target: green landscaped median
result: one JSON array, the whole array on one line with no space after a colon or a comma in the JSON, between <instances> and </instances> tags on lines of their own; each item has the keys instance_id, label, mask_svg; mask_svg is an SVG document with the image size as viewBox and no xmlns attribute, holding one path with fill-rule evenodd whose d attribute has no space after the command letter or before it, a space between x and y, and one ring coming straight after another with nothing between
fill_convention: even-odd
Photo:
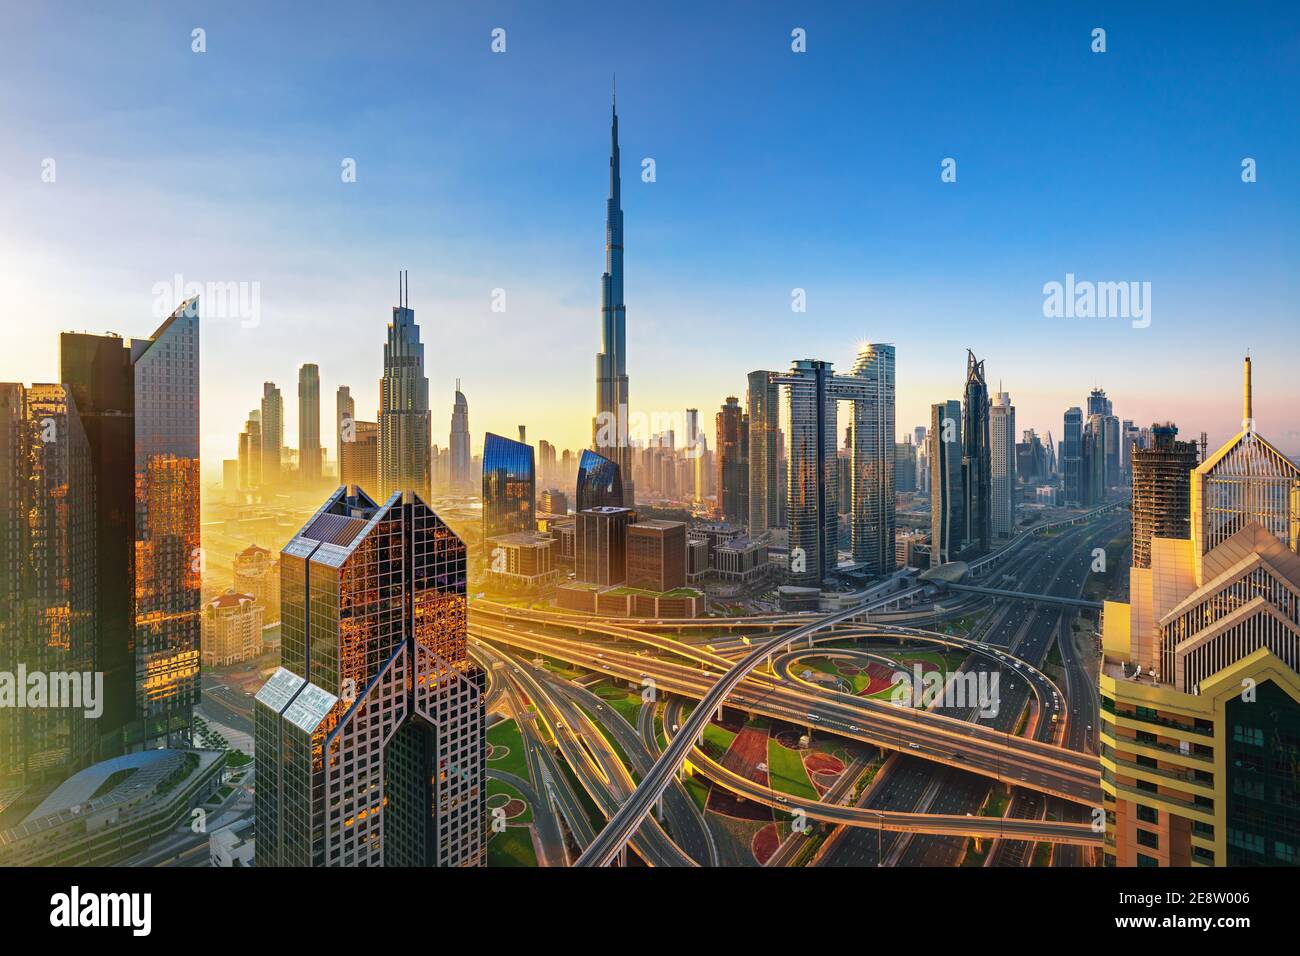
<instances>
[{"instance_id":1,"label":"green landscaped median","mask_svg":"<svg viewBox=\"0 0 1300 956\"><path fill-rule=\"evenodd\" d=\"M508 826L505 830L492 834L487 845L487 865L505 867L536 867L538 863L529 828L522 826Z\"/></svg>"},{"instance_id":2,"label":"green landscaped median","mask_svg":"<svg viewBox=\"0 0 1300 956\"><path fill-rule=\"evenodd\" d=\"M491 769L506 771L527 780L530 776L522 737L514 720L497 722L487 731L487 740L492 747L487 766Z\"/></svg>"},{"instance_id":3,"label":"green landscaped median","mask_svg":"<svg viewBox=\"0 0 1300 956\"><path fill-rule=\"evenodd\" d=\"M712 759L720 761L730 747L737 735L716 724L710 723L705 726L703 735L704 739L703 750Z\"/></svg>"},{"instance_id":4,"label":"green landscaped median","mask_svg":"<svg viewBox=\"0 0 1300 956\"><path fill-rule=\"evenodd\" d=\"M811 783L804 768L800 753L785 748L774 738L769 738L768 746L769 786L774 790L788 794L813 800L818 800L818 793Z\"/></svg>"},{"instance_id":5,"label":"green landscaped median","mask_svg":"<svg viewBox=\"0 0 1300 956\"><path fill-rule=\"evenodd\" d=\"M492 778L487 779L487 792L489 812L499 806L507 806L510 800L518 800L525 805L526 809L517 816L509 817L507 823L512 824L525 824L533 822L532 810L524 796L517 788L508 783ZM498 794L506 796L507 800L493 800L492 798Z\"/></svg>"}]
</instances>

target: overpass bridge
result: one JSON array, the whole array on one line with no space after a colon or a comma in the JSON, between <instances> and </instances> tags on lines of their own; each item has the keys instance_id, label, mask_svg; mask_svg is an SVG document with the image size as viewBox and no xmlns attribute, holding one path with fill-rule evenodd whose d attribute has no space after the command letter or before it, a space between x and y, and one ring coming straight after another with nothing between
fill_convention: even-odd
<instances>
[{"instance_id":1,"label":"overpass bridge","mask_svg":"<svg viewBox=\"0 0 1300 956\"><path fill-rule=\"evenodd\" d=\"M1103 608L1103 602L1059 596L956 583L943 581L935 581L937 586L951 590L1043 604L1098 610Z\"/></svg>"}]
</instances>

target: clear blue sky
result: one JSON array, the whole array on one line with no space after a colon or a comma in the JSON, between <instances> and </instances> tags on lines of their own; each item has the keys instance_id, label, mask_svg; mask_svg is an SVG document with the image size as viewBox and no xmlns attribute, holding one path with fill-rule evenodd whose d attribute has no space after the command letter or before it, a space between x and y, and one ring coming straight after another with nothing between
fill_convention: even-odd
<instances>
[{"instance_id":1,"label":"clear blue sky","mask_svg":"<svg viewBox=\"0 0 1300 956\"><path fill-rule=\"evenodd\" d=\"M1300 8L1296 4L1212 3L812 4L268 4L218 3L8 5L0 38L0 380L43 381L57 377L56 333L63 328L150 332L155 284L173 279L260 283L261 322L204 321L204 470L235 454L235 434L267 378L283 388L293 445L297 365L320 364L327 424L335 385L352 385L360 417L372 417L398 268L411 270L411 301L427 342L435 439L445 445L454 377L464 379L474 436L527 423L530 436L576 448L589 437L598 319L611 74L617 70L626 220L629 373L633 408L660 413L697 405L706 422L728 394L743 394L745 372L815 356L847 368L862 338L898 345L899 433L926 419L929 402L959 396L968 345L1012 395L1020 425L1060 433L1061 412L1101 383L1121 416L1226 437L1239 421L1239 355L1254 354L1259 429L1291 453L1300 452L1297 315L1300 298ZM1044 319L1042 285L1066 277L1152 283L1150 328L1120 320ZM808 313L790 312L792 288L807 289ZM1258 161L1258 183L1241 183L1242 158ZM807 54L790 51L792 28L807 30ZM1107 53L1090 52L1092 28L1107 30ZM957 160L957 183L939 182L944 157ZM358 182L340 182L343 158L357 160ZM641 158L655 158L657 182L640 181ZM193 28L206 29L207 53L190 52ZM490 52L492 28L506 29L506 53ZM492 289L506 289L506 313L490 311ZM56 159L57 182L41 182L43 159Z\"/></svg>"}]
</instances>

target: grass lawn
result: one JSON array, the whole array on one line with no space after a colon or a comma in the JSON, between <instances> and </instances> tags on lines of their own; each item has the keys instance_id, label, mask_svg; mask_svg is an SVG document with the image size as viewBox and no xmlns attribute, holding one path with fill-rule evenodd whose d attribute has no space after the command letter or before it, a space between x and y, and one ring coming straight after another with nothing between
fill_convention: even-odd
<instances>
[{"instance_id":1,"label":"grass lawn","mask_svg":"<svg viewBox=\"0 0 1300 956\"><path fill-rule=\"evenodd\" d=\"M610 680L604 680L590 688L592 692L606 701L631 725L636 728L638 715L641 708L641 699L640 694L625 687L616 686Z\"/></svg>"},{"instance_id":2,"label":"grass lawn","mask_svg":"<svg viewBox=\"0 0 1300 956\"><path fill-rule=\"evenodd\" d=\"M729 748L737 735L716 724L710 723L705 726L704 733L703 751L712 758L719 761Z\"/></svg>"},{"instance_id":3,"label":"grass lawn","mask_svg":"<svg viewBox=\"0 0 1300 956\"><path fill-rule=\"evenodd\" d=\"M528 802L522 793L515 787L505 782L488 777L487 784L487 795L490 799L494 794L503 794L512 799L518 799L527 805ZM508 820L509 824L524 824L533 822L533 815L531 805L523 813ZM490 808L503 801L490 801Z\"/></svg>"},{"instance_id":4,"label":"grass lawn","mask_svg":"<svg viewBox=\"0 0 1300 956\"><path fill-rule=\"evenodd\" d=\"M487 865L506 867L536 867L538 862L533 846L529 828L508 826L504 831L492 834L487 845Z\"/></svg>"},{"instance_id":5,"label":"grass lawn","mask_svg":"<svg viewBox=\"0 0 1300 956\"><path fill-rule=\"evenodd\" d=\"M710 788L708 781L690 774L684 779L683 786L702 813L705 808Z\"/></svg>"},{"instance_id":6,"label":"grass lawn","mask_svg":"<svg viewBox=\"0 0 1300 956\"><path fill-rule=\"evenodd\" d=\"M799 752L786 749L774 739L768 739L768 750L769 783L772 789L789 794L813 800L818 798L817 792L811 783L804 768Z\"/></svg>"},{"instance_id":7,"label":"grass lawn","mask_svg":"<svg viewBox=\"0 0 1300 956\"><path fill-rule=\"evenodd\" d=\"M508 752L502 759L490 759L487 767L512 773L526 780L530 778L522 736L514 720L499 721L489 729L487 735L488 742L495 747L508 748Z\"/></svg>"}]
</instances>

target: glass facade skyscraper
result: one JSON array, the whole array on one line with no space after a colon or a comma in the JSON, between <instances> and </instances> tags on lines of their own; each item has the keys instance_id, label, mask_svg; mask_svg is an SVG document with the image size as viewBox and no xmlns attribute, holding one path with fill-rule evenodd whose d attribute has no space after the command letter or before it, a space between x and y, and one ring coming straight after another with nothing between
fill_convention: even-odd
<instances>
[{"instance_id":1,"label":"glass facade skyscraper","mask_svg":"<svg viewBox=\"0 0 1300 956\"><path fill-rule=\"evenodd\" d=\"M394 307L384 351L384 370L380 385L379 442L379 473L380 497L386 498L394 492L411 491L427 499L430 491L431 469L431 428L428 398L428 380L424 372L424 348L412 309L408 308L406 292L402 290L400 304Z\"/></svg>"},{"instance_id":2,"label":"glass facade skyscraper","mask_svg":"<svg viewBox=\"0 0 1300 956\"><path fill-rule=\"evenodd\" d=\"M485 772L484 675L470 660L466 638L466 550L464 544L417 495L396 492L381 506L364 494L339 489L281 552L282 663L255 697L254 726L258 765L256 866L472 866L484 863Z\"/></svg>"},{"instance_id":3,"label":"glass facade skyscraper","mask_svg":"<svg viewBox=\"0 0 1300 956\"><path fill-rule=\"evenodd\" d=\"M64 385L0 384L0 673L73 674L79 693L94 669L96 557L94 482L90 446L74 402ZM0 708L0 791L60 779L89 763L94 746L92 723L85 710L65 703L61 706Z\"/></svg>"},{"instance_id":4,"label":"glass facade skyscraper","mask_svg":"<svg viewBox=\"0 0 1300 956\"><path fill-rule=\"evenodd\" d=\"M895 348L889 344L867 343L862 346L848 376L836 376L833 383L835 396L851 400L852 418L849 500L852 559L872 575L890 574L896 566L895 532Z\"/></svg>"},{"instance_id":5,"label":"glass facade skyscraper","mask_svg":"<svg viewBox=\"0 0 1300 956\"><path fill-rule=\"evenodd\" d=\"M780 489L778 469L779 442L779 387L774 381L775 371L758 370L748 374L747 404L749 437L748 448L748 533L756 537L779 525L779 499Z\"/></svg>"},{"instance_id":6,"label":"glass facade skyscraper","mask_svg":"<svg viewBox=\"0 0 1300 956\"><path fill-rule=\"evenodd\" d=\"M990 548L992 529L992 475L989 419L990 415L990 404L983 363L968 351L968 364L964 398L962 436L962 465L965 523L965 548L986 551Z\"/></svg>"},{"instance_id":7,"label":"glass facade skyscraper","mask_svg":"<svg viewBox=\"0 0 1300 956\"><path fill-rule=\"evenodd\" d=\"M1060 465L1063 479L1063 504L1069 507L1081 507L1084 502L1083 452L1082 448L1083 434L1083 417L1082 410L1076 406L1067 409L1064 415L1064 426Z\"/></svg>"},{"instance_id":8,"label":"glass facade skyscraper","mask_svg":"<svg viewBox=\"0 0 1300 956\"><path fill-rule=\"evenodd\" d=\"M199 300L188 299L148 338L125 340L112 335L64 334L61 338L61 373L79 410L89 443L96 490L96 669L104 673L105 713L96 723L104 749L133 748L178 735L188 739L192 709L200 697L200 620Z\"/></svg>"},{"instance_id":9,"label":"glass facade skyscraper","mask_svg":"<svg viewBox=\"0 0 1300 956\"><path fill-rule=\"evenodd\" d=\"M928 437L929 446L931 498L931 565L935 567L956 559L965 548L965 502L962 477L962 426L961 403L953 399L932 405L930 430Z\"/></svg>"},{"instance_id":10,"label":"glass facade skyscraper","mask_svg":"<svg viewBox=\"0 0 1300 956\"><path fill-rule=\"evenodd\" d=\"M788 372L776 378L775 383L785 387L789 412L789 430L786 439L788 465L787 508L790 554L786 579L793 586L819 587L825 577L836 569L838 536L837 497L838 493L836 403L831 394L832 364L817 360L797 360Z\"/></svg>"},{"instance_id":11,"label":"glass facade skyscraper","mask_svg":"<svg viewBox=\"0 0 1300 956\"><path fill-rule=\"evenodd\" d=\"M530 445L487 432L484 444L482 481L483 533L485 541L493 537L520 532L532 532L536 530L536 490L534 449Z\"/></svg>"},{"instance_id":12,"label":"glass facade skyscraper","mask_svg":"<svg viewBox=\"0 0 1300 956\"><path fill-rule=\"evenodd\" d=\"M306 485L318 485L322 475L320 420L320 385L319 368L314 364L304 364L299 371L298 391L299 407L298 429L299 433L299 483Z\"/></svg>"},{"instance_id":13,"label":"glass facade skyscraper","mask_svg":"<svg viewBox=\"0 0 1300 956\"><path fill-rule=\"evenodd\" d=\"M588 449L584 449L579 460L575 493L576 512L594 508L623 506L623 490L622 477L617 463Z\"/></svg>"},{"instance_id":14,"label":"glass facade skyscraper","mask_svg":"<svg viewBox=\"0 0 1300 956\"><path fill-rule=\"evenodd\" d=\"M611 107L611 148L609 164L609 194L607 199L605 241L606 260L601 282L601 350L596 357L596 414L593 420L593 448L619 465L624 485L624 497L630 507L635 501L632 466L632 452L628 432L628 380L626 364L626 310L624 300L624 240L617 108Z\"/></svg>"},{"instance_id":15,"label":"glass facade skyscraper","mask_svg":"<svg viewBox=\"0 0 1300 956\"><path fill-rule=\"evenodd\" d=\"M994 536L1004 539L1011 537L1015 530L1017 469L1015 431L1015 409L1007 392L999 391L990 411L992 530Z\"/></svg>"}]
</instances>

